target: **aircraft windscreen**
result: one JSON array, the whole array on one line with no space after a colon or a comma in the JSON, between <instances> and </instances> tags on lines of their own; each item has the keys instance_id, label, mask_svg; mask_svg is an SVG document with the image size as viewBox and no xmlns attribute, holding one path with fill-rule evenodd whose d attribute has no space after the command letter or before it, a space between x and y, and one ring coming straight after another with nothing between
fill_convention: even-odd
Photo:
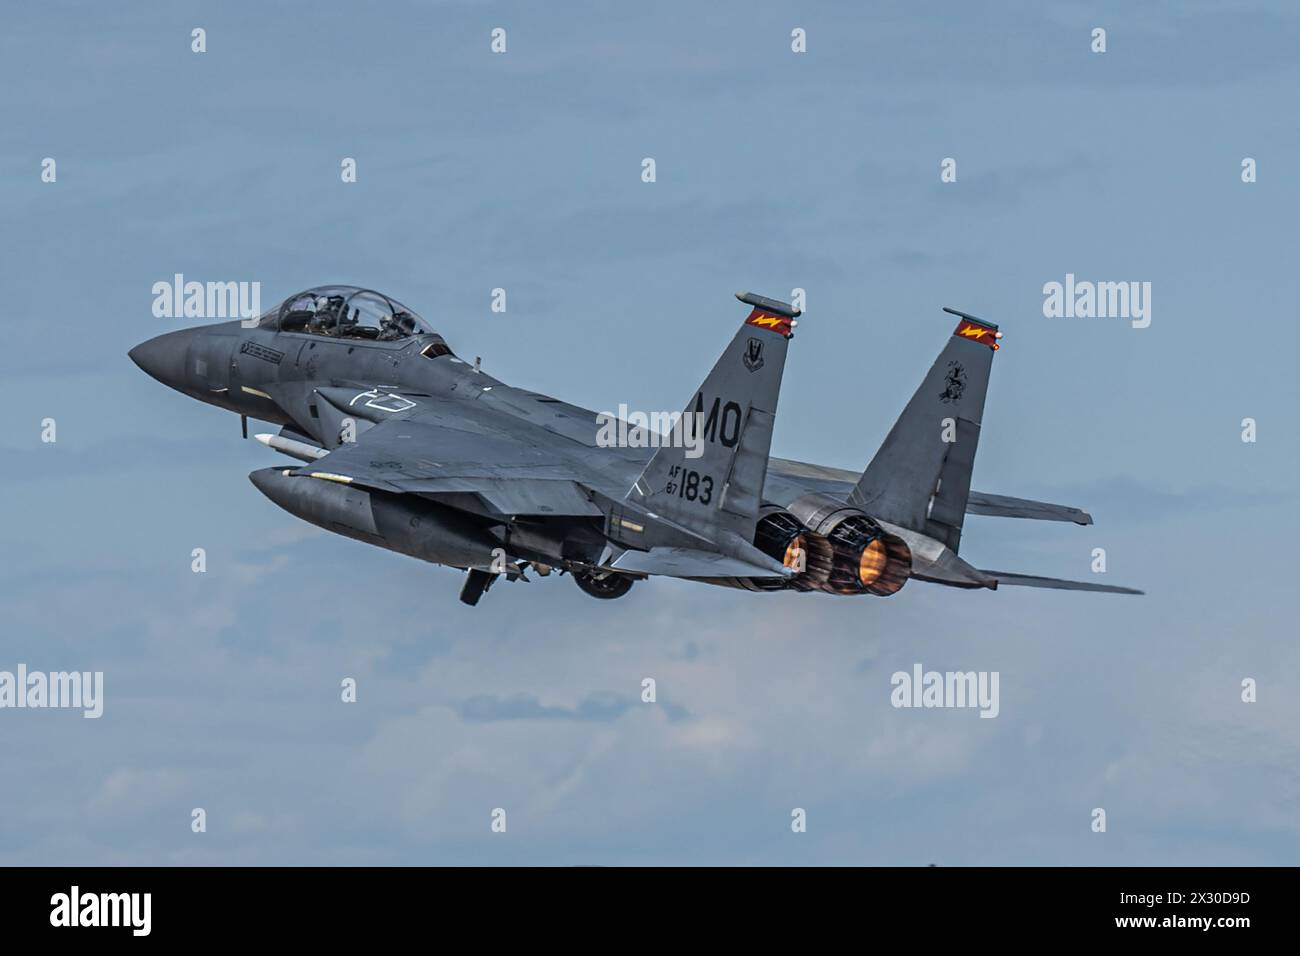
<instances>
[{"instance_id":1,"label":"aircraft windscreen","mask_svg":"<svg viewBox=\"0 0 1300 956\"><path fill-rule=\"evenodd\" d=\"M302 332L333 337L387 342L398 341L433 332L432 328L414 312L395 300L375 291L346 286L323 286L308 290L286 299L279 312L279 329L283 332Z\"/></svg>"}]
</instances>

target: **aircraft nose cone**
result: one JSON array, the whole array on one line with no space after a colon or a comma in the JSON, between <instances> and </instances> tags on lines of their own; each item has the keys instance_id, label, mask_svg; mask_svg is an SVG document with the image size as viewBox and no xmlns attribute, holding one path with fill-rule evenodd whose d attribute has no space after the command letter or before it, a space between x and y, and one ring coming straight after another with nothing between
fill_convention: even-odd
<instances>
[{"instance_id":1,"label":"aircraft nose cone","mask_svg":"<svg viewBox=\"0 0 1300 956\"><path fill-rule=\"evenodd\" d=\"M184 377L186 358L192 330L181 330L160 335L137 345L129 351L128 355L142 370L163 384L178 388Z\"/></svg>"}]
</instances>

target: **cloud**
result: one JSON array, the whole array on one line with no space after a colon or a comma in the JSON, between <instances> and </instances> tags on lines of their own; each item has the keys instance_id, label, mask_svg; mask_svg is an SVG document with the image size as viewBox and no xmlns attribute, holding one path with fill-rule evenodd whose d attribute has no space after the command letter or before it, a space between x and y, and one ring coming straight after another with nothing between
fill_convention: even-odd
<instances>
[{"instance_id":1,"label":"cloud","mask_svg":"<svg viewBox=\"0 0 1300 956\"><path fill-rule=\"evenodd\" d=\"M631 705L627 699L611 692L588 695L572 707L543 705L534 695L522 693L507 698L479 695L462 700L455 709L465 721L484 723L509 720L566 720L608 722L615 720L628 710Z\"/></svg>"}]
</instances>

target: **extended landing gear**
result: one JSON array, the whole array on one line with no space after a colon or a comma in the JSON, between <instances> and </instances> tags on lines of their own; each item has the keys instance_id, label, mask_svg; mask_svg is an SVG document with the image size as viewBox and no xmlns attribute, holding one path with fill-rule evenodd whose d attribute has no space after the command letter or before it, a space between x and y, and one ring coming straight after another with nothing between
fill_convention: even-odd
<instances>
[{"instance_id":1,"label":"extended landing gear","mask_svg":"<svg viewBox=\"0 0 1300 956\"><path fill-rule=\"evenodd\" d=\"M633 578L614 572L598 572L574 571L573 577L579 588L590 596L600 599L613 599L625 595L631 588L634 582Z\"/></svg>"},{"instance_id":2,"label":"extended landing gear","mask_svg":"<svg viewBox=\"0 0 1300 956\"><path fill-rule=\"evenodd\" d=\"M574 571L572 576L582 591L596 598L608 600L624 596L631 588L635 579L625 574L607 571ZM470 606L476 606L482 597L493 585L499 577L505 577L509 580L529 580L523 575L524 563L520 561L519 565L499 574L478 569L469 570L460 593L460 601ZM539 575L546 576L553 570L550 566L533 564Z\"/></svg>"},{"instance_id":3,"label":"extended landing gear","mask_svg":"<svg viewBox=\"0 0 1300 956\"><path fill-rule=\"evenodd\" d=\"M470 569L460 593L460 601L470 606L475 606L481 598L493 585L500 576L510 581L530 582L525 573L530 563L525 561L519 561L513 564L503 563L500 571L486 571L479 569ZM551 570L550 566L533 563L532 565L538 572L539 576L548 576Z\"/></svg>"},{"instance_id":4,"label":"extended landing gear","mask_svg":"<svg viewBox=\"0 0 1300 956\"><path fill-rule=\"evenodd\" d=\"M470 570L459 596L460 601L471 606L475 606L484 593L491 587L498 575L480 570Z\"/></svg>"}]
</instances>

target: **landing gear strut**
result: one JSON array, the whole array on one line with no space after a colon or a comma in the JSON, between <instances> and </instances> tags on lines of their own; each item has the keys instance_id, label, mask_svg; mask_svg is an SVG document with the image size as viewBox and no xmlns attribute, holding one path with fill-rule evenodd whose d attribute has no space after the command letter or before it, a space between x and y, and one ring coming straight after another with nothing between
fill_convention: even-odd
<instances>
[{"instance_id":1,"label":"landing gear strut","mask_svg":"<svg viewBox=\"0 0 1300 956\"><path fill-rule=\"evenodd\" d=\"M633 578L614 572L598 572L576 571L572 575L579 588L589 595L599 599L613 599L625 595L631 588L634 582Z\"/></svg>"}]
</instances>

